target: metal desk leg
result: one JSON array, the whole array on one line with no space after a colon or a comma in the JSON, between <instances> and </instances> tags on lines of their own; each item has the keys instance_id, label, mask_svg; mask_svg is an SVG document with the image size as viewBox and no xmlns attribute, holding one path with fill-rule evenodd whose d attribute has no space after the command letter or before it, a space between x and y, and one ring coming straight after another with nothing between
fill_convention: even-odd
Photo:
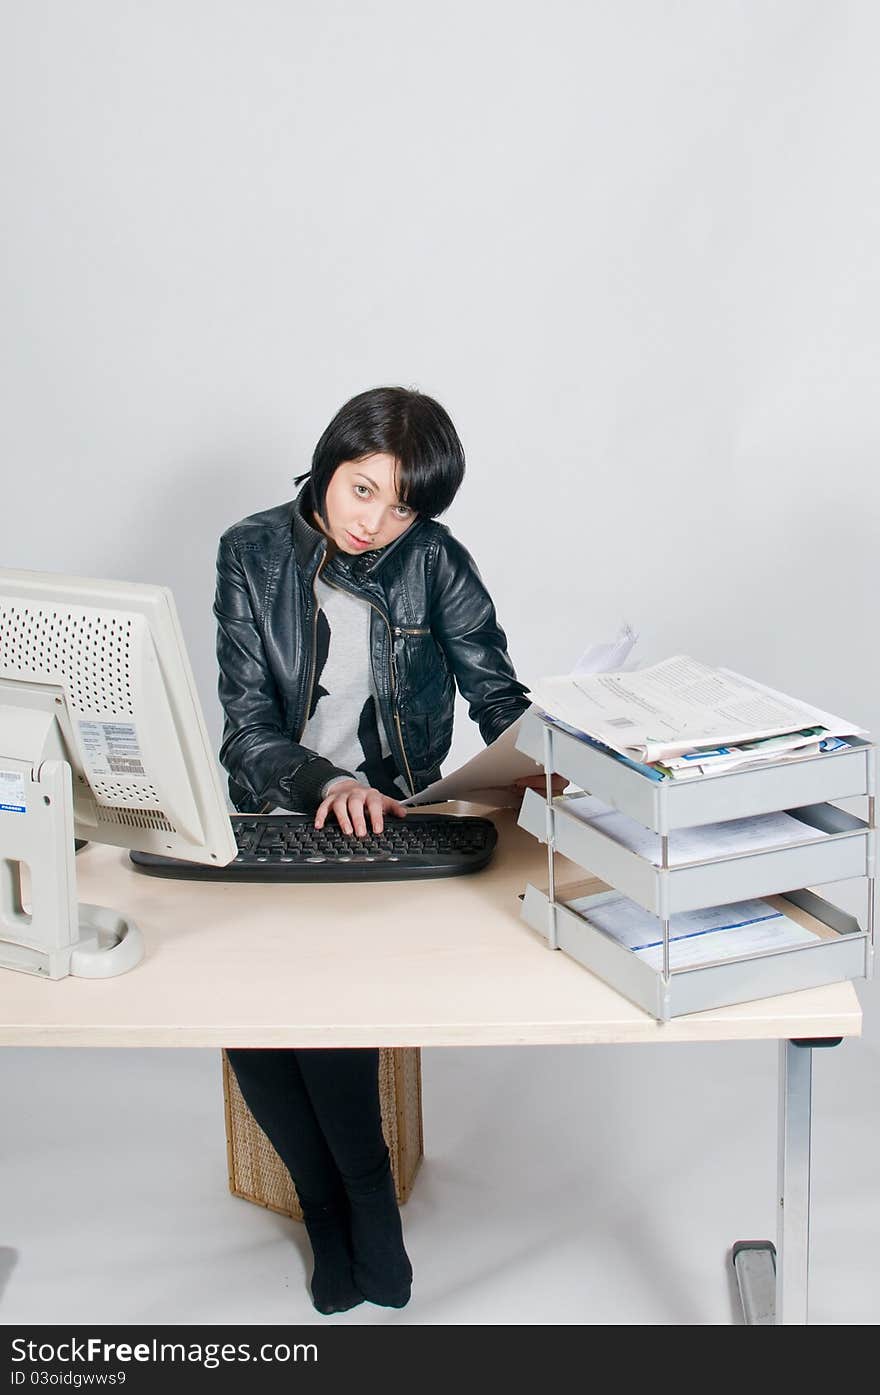
<instances>
[{"instance_id":1,"label":"metal desk leg","mask_svg":"<svg viewBox=\"0 0 880 1395\"><path fill-rule=\"evenodd\" d=\"M778 1183L777 1196L776 1324L807 1324L809 1252L812 1051L810 1044L785 1041L779 1047Z\"/></svg>"},{"instance_id":2,"label":"metal desk leg","mask_svg":"<svg viewBox=\"0 0 880 1395\"><path fill-rule=\"evenodd\" d=\"M745 1241L734 1244L731 1255L746 1325L802 1325L807 1323L808 1303L812 1047L839 1045L840 1038L781 1041L779 1047L778 1174L777 1243Z\"/></svg>"}]
</instances>

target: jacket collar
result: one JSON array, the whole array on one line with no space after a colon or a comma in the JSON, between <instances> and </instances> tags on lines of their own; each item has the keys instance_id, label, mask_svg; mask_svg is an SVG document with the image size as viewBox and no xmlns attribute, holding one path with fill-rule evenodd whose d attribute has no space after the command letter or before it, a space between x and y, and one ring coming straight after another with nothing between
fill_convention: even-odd
<instances>
[{"instance_id":1,"label":"jacket collar","mask_svg":"<svg viewBox=\"0 0 880 1395\"><path fill-rule=\"evenodd\" d=\"M324 557L326 550L327 538L311 523L311 488L308 480L292 503L292 519L291 528L295 553L300 566L307 579L311 579Z\"/></svg>"},{"instance_id":2,"label":"jacket collar","mask_svg":"<svg viewBox=\"0 0 880 1395\"><path fill-rule=\"evenodd\" d=\"M292 533L296 555L302 569L308 580L313 577L326 554L327 539L311 520L312 508L311 486L308 480L292 503ZM333 560L333 567L356 584L367 584L390 555L407 542L421 529L423 520L417 519L406 531L385 548L355 556L337 552Z\"/></svg>"}]
</instances>

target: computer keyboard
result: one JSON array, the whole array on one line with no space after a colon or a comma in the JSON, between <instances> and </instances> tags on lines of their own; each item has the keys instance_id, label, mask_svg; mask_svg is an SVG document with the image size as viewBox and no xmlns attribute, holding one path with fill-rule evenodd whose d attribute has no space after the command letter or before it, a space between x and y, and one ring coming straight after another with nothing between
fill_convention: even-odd
<instances>
[{"instance_id":1,"label":"computer keyboard","mask_svg":"<svg viewBox=\"0 0 880 1395\"><path fill-rule=\"evenodd\" d=\"M158 876L218 881L301 882L384 881L452 876L476 872L488 864L497 842L497 831L491 820L467 816L411 813L405 818L385 817L383 833L369 833L363 838L343 833L334 819L318 831L310 815L234 815L231 820L239 851L237 857L227 866L204 865L137 851L130 852L131 861L142 871Z\"/></svg>"}]
</instances>

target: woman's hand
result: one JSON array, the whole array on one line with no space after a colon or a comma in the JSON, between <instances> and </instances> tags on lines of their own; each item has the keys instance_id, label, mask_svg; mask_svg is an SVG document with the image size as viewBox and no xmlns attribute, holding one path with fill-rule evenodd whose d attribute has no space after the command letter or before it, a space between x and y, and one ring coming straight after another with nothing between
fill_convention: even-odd
<instances>
[{"instance_id":1,"label":"woman's hand","mask_svg":"<svg viewBox=\"0 0 880 1395\"><path fill-rule=\"evenodd\" d=\"M371 822L373 832L382 833L384 826L384 815L387 813L402 817L407 816L407 808L397 800L383 794L377 789L365 786L355 780L340 780L333 782L315 815L315 828L322 828L330 811L334 814L343 832L348 835L353 834L362 837L367 835L367 814Z\"/></svg>"}]
</instances>

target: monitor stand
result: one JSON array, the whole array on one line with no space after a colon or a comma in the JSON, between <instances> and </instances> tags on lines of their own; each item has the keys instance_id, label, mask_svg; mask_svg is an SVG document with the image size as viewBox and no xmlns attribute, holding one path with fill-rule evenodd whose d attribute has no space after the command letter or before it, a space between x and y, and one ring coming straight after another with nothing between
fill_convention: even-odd
<instances>
[{"instance_id":1,"label":"monitor stand","mask_svg":"<svg viewBox=\"0 0 880 1395\"><path fill-rule=\"evenodd\" d=\"M136 925L111 909L77 902L71 769L67 761L52 759L34 763L2 756L0 763L0 966L55 980L71 975L102 979L126 972L140 962L144 951L142 934ZM22 874L29 874L31 911L26 911L22 888Z\"/></svg>"}]
</instances>

